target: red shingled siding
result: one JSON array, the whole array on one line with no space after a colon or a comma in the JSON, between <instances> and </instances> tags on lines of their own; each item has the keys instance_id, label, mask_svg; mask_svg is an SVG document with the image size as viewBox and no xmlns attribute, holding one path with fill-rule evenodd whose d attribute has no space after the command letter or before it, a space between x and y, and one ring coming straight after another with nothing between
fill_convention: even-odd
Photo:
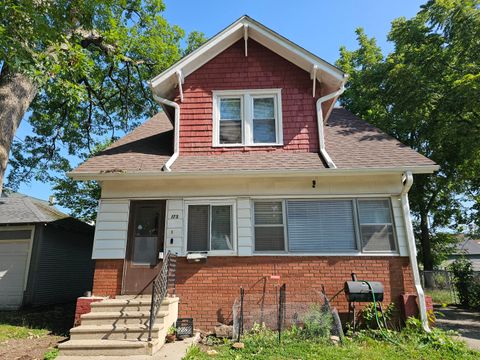
<instances>
[{"instance_id":1,"label":"red shingled siding","mask_svg":"<svg viewBox=\"0 0 480 360\"><path fill-rule=\"evenodd\" d=\"M384 305L394 301L399 309L398 303L401 294L415 292L413 278L408 257L294 257L209 257L206 264L188 264L184 258L179 259L177 266L177 293L180 299L179 317L193 317L195 327L205 330L210 330L221 321L228 323L232 318L232 306L239 293L239 287L244 286L247 298L255 295L258 300L264 294L265 309L275 304L275 284L287 284L287 302L304 302L316 298L315 291L319 291L324 283L328 297L332 296L343 287L344 281L351 279L350 272L356 272L358 279L381 281L385 287ZM342 314L348 311L345 296L341 293L333 303ZM279 281L270 279L271 274L281 275Z\"/></svg>"},{"instance_id":2,"label":"red shingled siding","mask_svg":"<svg viewBox=\"0 0 480 360\"><path fill-rule=\"evenodd\" d=\"M250 39L248 43L248 58L244 53L244 43L243 38L187 77L183 85L184 99L182 103L177 99L181 107L180 150L182 154L203 155L211 153L236 152L255 150L286 150L306 152L318 152L318 135L317 131L315 100L312 96L312 81L309 74L258 43ZM284 147L258 147L212 148L212 90L255 89L272 89L281 87L282 91L283 133ZM321 85L317 85L318 93Z\"/></svg>"}]
</instances>

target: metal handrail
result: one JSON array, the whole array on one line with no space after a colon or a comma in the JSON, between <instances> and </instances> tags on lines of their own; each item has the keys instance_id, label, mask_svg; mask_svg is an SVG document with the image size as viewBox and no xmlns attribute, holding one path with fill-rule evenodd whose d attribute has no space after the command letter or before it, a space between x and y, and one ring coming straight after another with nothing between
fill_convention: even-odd
<instances>
[{"instance_id":1,"label":"metal handrail","mask_svg":"<svg viewBox=\"0 0 480 360\"><path fill-rule=\"evenodd\" d=\"M157 314L164 299L167 296L169 285L173 285L173 293L175 296L176 290L176 255L169 251L163 260L162 268L155 278L152 283L152 294L150 312L148 331L148 341L152 341L151 335L153 326L156 320Z\"/></svg>"}]
</instances>

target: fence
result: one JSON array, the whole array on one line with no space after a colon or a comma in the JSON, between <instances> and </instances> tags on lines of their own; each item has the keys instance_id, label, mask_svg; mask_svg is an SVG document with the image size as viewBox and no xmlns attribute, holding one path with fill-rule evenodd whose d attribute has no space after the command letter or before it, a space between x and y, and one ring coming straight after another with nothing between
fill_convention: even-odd
<instances>
[{"instance_id":1,"label":"fence","mask_svg":"<svg viewBox=\"0 0 480 360\"><path fill-rule=\"evenodd\" d=\"M420 271L422 286L425 290L426 294L431 296L434 303L444 303L448 304L457 303L458 299L455 288L454 283L454 279L453 275L450 271L446 270L433 270L429 271Z\"/></svg>"},{"instance_id":2,"label":"fence","mask_svg":"<svg viewBox=\"0 0 480 360\"><path fill-rule=\"evenodd\" d=\"M331 309L328 300L321 290L310 290L306 289L302 292L288 292L288 288L284 284L269 291L245 291L242 287L239 292L239 296L235 301L232 309L234 338L239 341L243 333L251 330L257 325L264 326L278 332L279 342L285 330L294 326L313 329L319 333L314 335L323 337L335 335L342 339L343 335L337 311Z\"/></svg>"}]
</instances>

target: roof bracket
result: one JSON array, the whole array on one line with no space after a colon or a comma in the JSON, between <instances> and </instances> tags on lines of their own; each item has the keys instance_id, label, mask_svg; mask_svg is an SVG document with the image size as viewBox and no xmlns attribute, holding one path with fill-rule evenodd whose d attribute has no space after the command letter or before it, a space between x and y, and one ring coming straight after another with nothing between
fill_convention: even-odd
<instances>
[{"instance_id":1,"label":"roof bracket","mask_svg":"<svg viewBox=\"0 0 480 360\"><path fill-rule=\"evenodd\" d=\"M180 94L180 99L183 103L183 89L182 85L184 82L184 78L183 74L181 70L177 70L176 72L178 83L179 90Z\"/></svg>"},{"instance_id":2,"label":"roof bracket","mask_svg":"<svg viewBox=\"0 0 480 360\"><path fill-rule=\"evenodd\" d=\"M318 68L318 66L317 65L313 65L312 70L310 76L312 80L313 78L312 93L312 97L315 97L316 91L316 84L317 80L316 76Z\"/></svg>"},{"instance_id":3,"label":"roof bracket","mask_svg":"<svg viewBox=\"0 0 480 360\"><path fill-rule=\"evenodd\" d=\"M244 35L245 51L245 57L249 56L248 55L248 24L244 24Z\"/></svg>"}]
</instances>

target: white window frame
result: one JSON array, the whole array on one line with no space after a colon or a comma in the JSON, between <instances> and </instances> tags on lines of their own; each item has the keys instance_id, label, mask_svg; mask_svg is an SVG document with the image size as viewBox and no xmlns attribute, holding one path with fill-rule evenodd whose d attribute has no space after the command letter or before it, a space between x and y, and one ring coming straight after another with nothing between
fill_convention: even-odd
<instances>
[{"instance_id":1,"label":"white window frame","mask_svg":"<svg viewBox=\"0 0 480 360\"><path fill-rule=\"evenodd\" d=\"M399 254L399 249L395 220L393 212L392 203L391 198L371 197L373 198L359 198L355 199L356 213L356 220L358 228L358 238L359 248L362 253L369 254ZM391 225L394 239L394 244L395 248L389 251L387 250L365 250L362 241L362 232L361 225ZM360 210L358 204L361 200L367 201L371 200L384 201L388 201L389 213L390 213L391 223L360 223Z\"/></svg>"},{"instance_id":2,"label":"white window frame","mask_svg":"<svg viewBox=\"0 0 480 360\"><path fill-rule=\"evenodd\" d=\"M281 93L281 89L250 89L248 90L216 90L212 91L213 105L212 114L213 112L213 126L212 147L240 147L247 146L251 147L266 146L283 146L282 104ZM274 98L274 109L276 133L276 142L270 143L254 143L253 138L253 99L270 97ZM225 98L240 98L241 104L241 119L242 143L234 144L224 144L220 143L220 99Z\"/></svg>"},{"instance_id":3,"label":"white window frame","mask_svg":"<svg viewBox=\"0 0 480 360\"><path fill-rule=\"evenodd\" d=\"M387 196L383 197L359 197L355 196L329 197L322 196L318 197L315 196L306 198L304 197L290 196L281 198L280 197L252 197L251 200L252 248L252 256L276 255L297 256L369 256L373 255L394 256L400 255L400 251L398 242L397 229L394 216L391 198ZM327 200L351 200L353 204L353 219L355 231L355 237L357 249L353 251L337 252L289 252L288 225L288 215L286 212L286 200L316 201ZM358 204L358 200L387 200L389 204L391 220L392 220L393 233L395 244L395 249L390 251L380 250L364 250L362 244L360 222ZM262 201L271 202L275 201L282 202L285 249L284 251L255 251L255 218L254 203Z\"/></svg>"},{"instance_id":4,"label":"white window frame","mask_svg":"<svg viewBox=\"0 0 480 360\"><path fill-rule=\"evenodd\" d=\"M185 237L184 246L183 250L185 254L194 253L207 253L208 256L233 256L237 254L237 225L236 200L210 200L206 199L204 200L193 200L185 201L184 204L185 213L184 230ZM233 250L219 250L197 251L188 251L188 213L190 205L206 205L210 206L210 213L211 211L211 206L231 206L231 220L232 242ZM209 216L210 224L209 222L210 234L210 238L211 236L211 216ZM211 244L211 238L209 240L209 244Z\"/></svg>"},{"instance_id":5,"label":"white window frame","mask_svg":"<svg viewBox=\"0 0 480 360\"><path fill-rule=\"evenodd\" d=\"M252 235L252 253L261 255L268 254L289 254L288 247L288 237L287 224L286 205L284 199L252 199L251 203L252 213L252 221L251 219L253 237ZM280 250L276 251L272 250L259 251L255 250L255 232L256 228L255 219L255 204L260 202L280 202L282 207L282 221L284 236L284 250ZM266 224L264 225L258 225L261 227L278 227L280 224Z\"/></svg>"}]
</instances>

